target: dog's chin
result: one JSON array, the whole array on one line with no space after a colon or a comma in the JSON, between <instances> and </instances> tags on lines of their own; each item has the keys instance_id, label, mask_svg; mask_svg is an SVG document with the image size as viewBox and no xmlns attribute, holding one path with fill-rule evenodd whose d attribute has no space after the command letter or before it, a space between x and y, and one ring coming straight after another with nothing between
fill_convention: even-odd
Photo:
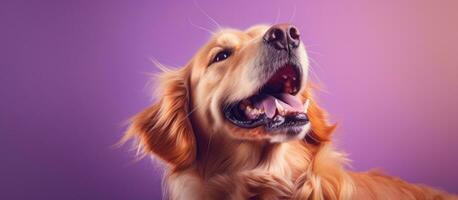
<instances>
[{"instance_id":1,"label":"dog's chin","mask_svg":"<svg viewBox=\"0 0 458 200\"><path fill-rule=\"evenodd\" d=\"M263 139L267 139L272 142L282 142L297 139L303 139L310 129L310 122L307 113L309 103L307 99L305 102L298 96L302 82L302 72L299 66L290 63L286 63L278 68L259 88L252 95L238 101L228 103L223 106L222 111L225 118L236 130L238 137L253 139L259 138Z\"/></svg>"},{"instance_id":2,"label":"dog's chin","mask_svg":"<svg viewBox=\"0 0 458 200\"><path fill-rule=\"evenodd\" d=\"M300 126L293 127L287 128L273 132L269 132L270 137L268 138L270 142L275 143L285 142L293 140L301 140L305 138L305 137L311 129L311 125L312 124L308 123L307 124Z\"/></svg>"},{"instance_id":3,"label":"dog's chin","mask_svg":"<svg viewBox=\"0 0 458 200\"><path fill-rule=\"evenodd\" d=\"M228 134L233 138L237 140L256 141L266 141L270 143L278 143L287 142L295 140L304 140L311 130L311 124L310 122L303 125L284 128L279 129L275 130L268 130L263 127L251 128L249 129L236 126L230 123L226 123L226 125L224 129L228 130Z\"/></svg>"}]
</instances>

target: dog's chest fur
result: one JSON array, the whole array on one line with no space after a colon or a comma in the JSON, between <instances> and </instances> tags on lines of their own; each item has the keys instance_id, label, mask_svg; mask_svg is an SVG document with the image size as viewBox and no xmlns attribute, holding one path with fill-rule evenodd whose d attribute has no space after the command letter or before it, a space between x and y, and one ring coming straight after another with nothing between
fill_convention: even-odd
<instances>
[{"instance_id":1,"label":"dog's chest fur","mask_svg":"<svg viewBox=\"0 0 458 200\"><path fill-rule=\"evenodd\" d=\"M215 151L219 145L215 144L213 153L209 153L207 159L184 171L176 172L172 173L166 177L167 190L170 199L189 199L194 196L197 199L219 199L223 197L226 199L246 199L255 194L251 189L258 190L266 190L262 193L268 193L275 192L286 196L290 193L296 179L303 173L307 171L306 167L310 161L309 157L311 153L305 148L297 148L298 144L293 142L258 148L252 144L238 144L237 148L227 148L235 151ZM220 152L216 155L214 152Z\"/></svg>"}]
</instances>

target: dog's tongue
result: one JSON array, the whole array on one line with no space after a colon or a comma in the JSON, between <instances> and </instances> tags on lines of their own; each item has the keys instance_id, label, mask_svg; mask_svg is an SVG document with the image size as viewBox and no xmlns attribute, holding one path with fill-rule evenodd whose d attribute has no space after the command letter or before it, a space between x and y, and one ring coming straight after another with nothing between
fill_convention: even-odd
<instances>
[{"instance_id":1,"label":"dog's tongue","mask_svg":"<svg viewBox=\"0 0 458 200\"><path fill-rule=\"evenodd\" d=\"M286 94L269 95L265 95L265 97L259 102L256 105L257 108L263 108L267 117L269 118L273 118L274 117L276 113L283 114L296 113L300 112L304 112L304 108L303 105L298 97L288 94L284 93Z\"/></svg>"}]
</instances>

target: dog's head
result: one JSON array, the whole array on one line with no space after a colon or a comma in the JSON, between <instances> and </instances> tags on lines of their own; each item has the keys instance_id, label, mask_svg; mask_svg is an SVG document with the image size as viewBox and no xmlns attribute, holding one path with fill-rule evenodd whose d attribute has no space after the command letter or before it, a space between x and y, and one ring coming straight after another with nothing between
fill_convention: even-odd
<instances>
[{"instance_id":1,"label":"dog's head","mask_svg":"<svg viewBox=\"0 0 458 200\"><path fill-rule=\"evenodd\" d=\"M221 31L213 36L211 40L202 48L184 68L164 72L159 81L161 90L158 97L158 102L135 117L128 131L128 136L136 135L140 137L146 151L154 153L167 162L179 168L188 166L196 157L196 146L199 142L199 138L220 137L230 140L282 142L296 139L303 140L306 134L313 134L317 140L327 140L329 135L333 128L326 123L323 112L316 104L310 95L307 77L309 69L308 57L304 45L300 40L300 35L297 28L288 24L280 24L272 26L256 26L244 31L229 29Z\"/></svg>"}]
</instances>

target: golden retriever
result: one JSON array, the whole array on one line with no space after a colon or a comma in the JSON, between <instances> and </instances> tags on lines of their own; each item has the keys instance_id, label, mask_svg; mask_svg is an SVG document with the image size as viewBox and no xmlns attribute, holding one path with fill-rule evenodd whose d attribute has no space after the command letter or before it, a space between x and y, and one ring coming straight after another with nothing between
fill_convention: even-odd
<instances>
[{"instance_id":1,"label":"golden retriever","mask_svg":"<svg viewBox=\"0 0 458 200\"><path fill-rule=\"evenodd\" d=\"M347 159L343 154L333 148L330 139L335 126L327 123L325 111L318 106L311 93L311 85L307 78L309 65L306 50L300 39L300 34L297 28L289 24L279 24L274 26L258 25L244 31L229 29L222 30L215 34L209 42L199 50L186 66L177 70L165 70L159 77L159 92L157 96L157 102L134 117L123 139L125 141L133 137L138 139L138 147L146 154L151 154L163 161L167 166L164 193L168 199L303 199L457 199L457 197L436 189L420 185L410 184L399 179L374 172L358 173L347 171L345 167Z\"/></svg>"}]
</instances>

